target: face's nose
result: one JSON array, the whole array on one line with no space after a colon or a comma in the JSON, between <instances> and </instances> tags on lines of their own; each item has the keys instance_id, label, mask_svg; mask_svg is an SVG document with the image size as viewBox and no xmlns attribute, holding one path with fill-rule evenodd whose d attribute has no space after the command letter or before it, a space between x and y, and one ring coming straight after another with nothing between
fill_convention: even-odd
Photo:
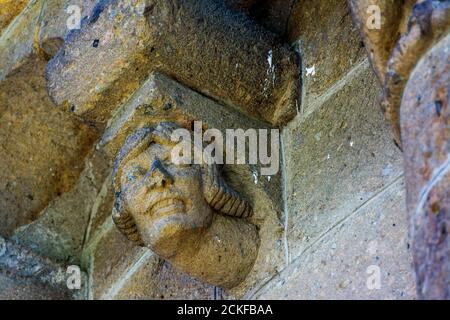
<instances>
[{"instance_id":1,"label":"face's nose","mask_svg":"<svg viewBox=\"0 0 450 320\"><path fill-rule=\"evenodd\" d=\"M156 158L151 164L149 181L151 187L166 187L172 184L173 182L173 177L164 166L160 160Z\"/></svg>"}]
</instances>

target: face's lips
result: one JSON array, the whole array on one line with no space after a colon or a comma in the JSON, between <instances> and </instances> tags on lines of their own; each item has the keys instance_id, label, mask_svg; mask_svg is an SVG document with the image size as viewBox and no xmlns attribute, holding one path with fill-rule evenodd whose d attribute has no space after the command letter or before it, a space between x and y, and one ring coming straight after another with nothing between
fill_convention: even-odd
<instances>
[{"instance_id":1,"label":"face's lips","mask_svg":"<svg viewBox=\"0 0 450 320\"><path fill-rule=\"evenodd\" d=\"M155 202L151 207L149 211L153 217L163 217L172 215L177 214L183 214L186 212L186 208L184 203L181 199L173 198L165 198Z\"/></svg>"}]
</instances>

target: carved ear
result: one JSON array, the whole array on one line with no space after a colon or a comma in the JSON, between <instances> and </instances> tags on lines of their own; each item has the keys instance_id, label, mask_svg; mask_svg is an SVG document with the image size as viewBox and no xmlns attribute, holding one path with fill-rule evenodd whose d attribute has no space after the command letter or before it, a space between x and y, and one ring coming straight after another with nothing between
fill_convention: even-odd
<instances>
[{"instance_id":1,"label":"carved ear","mask_svg":"<svg viewBox=\"0 0 450 320\"><path fill-rule=\"evenodd\" d=\"M141 238L134 220L132 216L120 205L114 205L112 212L112 219L116 226L119 230L126 238L140 246L145 246Z\"/></svg>"},{"instance_id":2,"label":"carved ear","mask_svg":"<svg viewBox=\"0 0 450 320\"><path fill-rule=\"evenodd\" d=\"M202 174L203 182L203 191L204 197L209 205L215 210L222 214L242 218L247 218L252 216L253 210L250 204L238 193L226 184L225 180L221 176L217 165L204 165Z\"/></svg>"}]
</instances>

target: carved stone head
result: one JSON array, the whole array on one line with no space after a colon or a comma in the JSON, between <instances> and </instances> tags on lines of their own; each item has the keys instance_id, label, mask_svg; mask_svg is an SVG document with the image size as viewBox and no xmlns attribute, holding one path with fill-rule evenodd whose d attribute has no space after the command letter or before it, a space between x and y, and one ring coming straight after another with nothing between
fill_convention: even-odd
<instances>
[{"instance_id":1,"label":"carved stone head","mask_svg":"<svg viewBox=\"0 0 450 320\"><path fill-rule=\"evenodd\" d=\"M171 257L189 236L195 233L200 233L211 224L214 208L220 213L242 217L249 217L252 212L250 205L245 201L234 191L230 189L219 175L219 171L216 166L186 165L175 165L171 160L172 150L177 143L171 140L172 132L179 127L173 123L161 123L155 128L141 128L130 136L121 150L115 162L113 174L113 180L116 199L113 211L113 220L121 232L131 240L141 245L148 246L158 254L165 258Z\"/></svg>"}]
</instances>

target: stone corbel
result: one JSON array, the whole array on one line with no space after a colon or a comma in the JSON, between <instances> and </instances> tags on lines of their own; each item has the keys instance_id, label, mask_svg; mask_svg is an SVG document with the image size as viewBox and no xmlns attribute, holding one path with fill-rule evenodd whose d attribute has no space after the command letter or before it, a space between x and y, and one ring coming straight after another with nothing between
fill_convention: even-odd
<instances>
[{"instance_id":1,"label":"stone corbel","mask_svg":"<svg viewBox=\"0 0 450 320\"><path fill-rule=\"evenodd\" d=\"M256 226L244 220L252 215L252 207L240 194L230 188L222 177L216 165L175 165L171 159L171 153L176 144L171 139L172 133L181 127L174 123L163 122L154 127L144 127L135 131L127 140L116 158L113 175L116 200L113 212L113 220L118 228L128 239L148 248L171 263L177 269L205 282L224 288L231 288L242 282L251 270L256 259L259 245L259 238Z\"/></svg>"},{"instance_id":2,"label":"stone corbel","mask_svg":"<svg viewBox=\"0 0 450 320\"><path fill-rule=\"evenodd\" d=\"M115 189L117 196L114 219L121 231L134 242L146 246L181 270L206 282L225 288L231 288L242 282L253 268L260 246L275 246L271 243L279 236L279 229L264 230L265 242L259 229L261 221L278 221L282 214L281 174L261 178L258 165L226 165L222 168L193 165L184 174L182 169L171 166L154 154L155 150L168 152L171 147L166 134L174 125L180 128L191 129L194 120L201 120L205 130L212 127L224 133L226 129L264 129L269 131L295 117L298 95L298 63L296 54L273 34L242 13L253 1L157 0L106 1L100 0L80 30L72 31L66 38L61 49L47 66L47 83L50 96L57 105L76 115L97 129L102 136L98 146L106 151L112 159L117 159L115 174ZM141 162L139 170L157 185L173 186L176 190L160 188L171 195L168 200L153 198L140 193L136 184L127 182L127 176L133 175L133 166ZM128 150L135 139L141 141L146 147ZM126 152L127 161L118 160ZM168 216L158 221L158 216Z\"/></svg>"},{"instance_id":3,"label":"stone corbel","mask_svg":"<svg viewBox=\"0 0 450 320\"><path fill-rule=\"evenodd\" d=\"M222 169L218 165L194 164L187 166L176 166L169 159L175 143L171 139L171 132L181 128L191 130L194 121L202 119L203 130L214 128L225 134L225 129L252 128L271 129L263 123L246 117L187 88L159 73L153 73L128 102L114 113L99 144L115 160L113 176L116 199L113 214L114 223L126 237L138 245L144 246L168 261L177 269L205 282L227 289L237 286L248 276L256 261L261 240L255 220L271 215L279 216L281 212L280 174L276 174L267 179L262 177L256 182L254 178L260 169L257 165L224 165Z\"/></svg>"},{"instance_id":4,"label":"stone corbel","mask_svg":"<svg viewBox=\"0 0 450 320\"><path fill-rule=\"evenodd\" d=\"M375 0L349 0L355 22L359 28L374 69L382 85L383 90L381 104L387 118L391 124L395 139L404 152L407 193L407 206L409 210L413 253L417 282L418 298L433 299L450 299L450 293L450 161L449 101L450 89L450 2L433 0L405 1ZM371 10L368 6L377 6L381 15L381 29L370 28L371 24L369 20L375 18L376 10Z\"/></svg>"}]
</instances>

